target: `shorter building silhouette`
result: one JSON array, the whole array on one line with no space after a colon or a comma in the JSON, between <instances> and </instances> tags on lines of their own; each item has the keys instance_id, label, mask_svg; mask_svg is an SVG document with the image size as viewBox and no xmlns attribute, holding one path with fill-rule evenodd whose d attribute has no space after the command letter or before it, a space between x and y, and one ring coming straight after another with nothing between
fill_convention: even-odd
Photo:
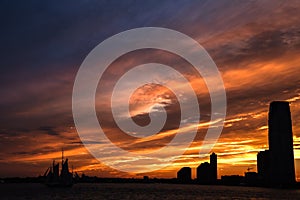
<instances>
[{"instance_id":1,"label":"shorter building silhouette","mask_svg":"<svg viewBox=\"0 0 300 200\"><path fill-rule=\"evenodd\" d=\"M177 180L182 183L186 183L191 182L191 168L189 167L184 167L180 169L177 173Z\"/></svg>"},{"instance_id":2,"label":"shorter building silhouette","mask_svg":"<svg viewBox=\"0 0 300 200\"><path fill-rule=\"evenodd\" d=\"M245 178L244 183L249 186L257 186L260 182L259 177L257 172L253 172L247 171L249 172L245 172Z\"/></svg>"},{"instance_id":3,"label":"shorter building silhouette","mask_svg":"<svg viewBox=\"0 0 300 200\"><path fill-rule=\"evenodd\" d=\"M257 157L257 170L259 179L264 183L268 183L268 182L270 179L270 157L269 150L264 150L266 151L262 151L258 152Z\"/></svg>"},{"instance_id":4,"label":"shorter building silhouette","mask_svg":"<svg viewBox=\"0 0 300 200\"><path fill-rule=\"evenodd\" d=\"M203 184L211 184L216 183L217 179L217 155L214 153L213 152L210 156L210 163L206 162L200 164L197 168L197 182Z\"/></svg>"},{"instance_id":5,"label":"shorter building silhouette","mask_svg":"<svg viewBox=\"0 0 300 200\"><path fill-rule=\"evenodd\" d=\"M206 184L211 183L212 178L211 173L211 169L212 171L210 164L207 162L203 162L205 163L201 163L197 168L197 181L200 183Z\"/></svg>"}]
</instances>

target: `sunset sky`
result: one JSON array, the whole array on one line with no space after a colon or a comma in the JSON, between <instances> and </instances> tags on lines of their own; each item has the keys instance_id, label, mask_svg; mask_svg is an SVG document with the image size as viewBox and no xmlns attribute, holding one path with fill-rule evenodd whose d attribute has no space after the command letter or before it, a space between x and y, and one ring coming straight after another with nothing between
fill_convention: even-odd
<instances>
[{"instance_id":1,"label":"sunset sky","mask_svg":"<svg viewBox=\"0 0 300 200\"><path fill-rule=\"evenodd\" d=\"M24 176L35 176L43 174L54 158L59 161L62 147L75 171L101 177L139 177L143 176L172 178L176 176L177 170L186 165L193 168L193 177L195 177L195 169L201 162L209 161L209 156L199 157L199 150L210 121L210 98L204 81L192 73L190 64L183 59L169 52L151 49L139 50L123 55L110 65L103 78L99 83L96 96L96 108L99 121L107 133L107 137L128 151L145 152L167 145L176 133L180 114L178 102L172 91L158 85L146 85L135 91L130 100L130 106L132 118L140 125L147 124L148 115L144 111L154 103L161 103L168 112L169 121L160 133L147 140L138 139L120 134L110 115L110 96L113 84L129 69L138 65L153 62L163 63L181 71L188 79L197 95L202 118L198 124L198 133L193 142L184 154L178 157L173 164L160 170L144 174L131 174L112 169L96 159L86 150L77 133L72 114L72 92L76 74L83 61L92 49L107 38L125 30L142 27L163 27L182 32L200 43L208 52L216 64L222 76L227 96L227 114L223 131L213 150L218 156L218 176L238 174L242 176L249 166L256 172L256 158L257 152L268 148L268 134L267 119L269 102L276 100L290 101L293 124L294 150L297 180L300 180L300 1L187 1L183 0L173 1L98 1L94 0L70 1L0 1L1 28L0 47L0 94L0 177ZM124 158L107 151L118 162L127 162ZM181 86L174 79L174 85Z\"/></svg>"}]
</instances>

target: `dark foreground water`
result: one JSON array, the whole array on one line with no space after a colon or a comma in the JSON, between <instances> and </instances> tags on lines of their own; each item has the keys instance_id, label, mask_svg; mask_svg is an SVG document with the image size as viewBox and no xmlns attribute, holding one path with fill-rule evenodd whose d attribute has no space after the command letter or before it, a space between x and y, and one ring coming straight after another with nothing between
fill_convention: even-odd
<instances>
[{"instance_id":1,"label":"dark foreground water","mask_svg":"<svg viewBox=\"0 0 300 200\"><path fill-rule=\"evenodd\" d=\"M0 184L0 199L46 199L85 199L89 200L98 199L126 199L130 200L141 199L164 199L168 200L191 199L193 200L198 199L250 199L254 200L259 199L300 199L300 190L259 188L251 187L214 186L189 185L171 184L149 184L121 183L123 184L111 183L79 184L74 185L72 188L49 188L41 184L18 184Z\"/></svg>"}]
</instances>

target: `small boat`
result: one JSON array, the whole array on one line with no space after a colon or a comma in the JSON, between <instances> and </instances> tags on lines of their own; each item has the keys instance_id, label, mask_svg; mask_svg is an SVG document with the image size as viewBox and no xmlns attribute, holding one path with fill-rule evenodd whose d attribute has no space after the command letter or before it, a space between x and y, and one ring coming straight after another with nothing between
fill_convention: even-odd
<instances>
[{"instance_id":1,"label":"small boat","mask_svg":"<svg viewBox=\"0 0 300 200\"><path fill-rule=\"evenodd\" d=\"M74 184L73 177L73 173L69 172L68 162L68 158L64 160L63 149L62 151L62 166L60 174L59 171L59 163L56 163L54 159L52 164L53 165L49 167L44 174L45 182L46 185L50 187L70 187Z\"/></svg>"}]
</instances>

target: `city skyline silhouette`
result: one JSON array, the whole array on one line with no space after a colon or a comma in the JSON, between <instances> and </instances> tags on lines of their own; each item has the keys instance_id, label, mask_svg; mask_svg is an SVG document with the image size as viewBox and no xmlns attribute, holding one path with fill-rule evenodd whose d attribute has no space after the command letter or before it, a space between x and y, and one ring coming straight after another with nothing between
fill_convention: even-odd
<instances>
[{"instance_id":1,"label":"city skyline silhouette","mask_svg":"<svg viewBox=\"0 0 300 200\"><path fill-rule=\"evenodd\" d=\"M270 125L268 139L269 137L269 149L266 149L257 153L257 172L250 171L252 168L248 167L247 172L245 171L244 175L222 175L220 179L218 179L218 160L217 155L213 151L209 156L209 162L205 162L199 163L198 167L194 169L188 166L184 166L177 171L177 176L172 179L158 179L144 175L143 179L139 178L135 179L123 179L119 177L115 179L103 177L92 177L86 176L83 172L80 178L77 172L73 172L73 165L72 168L72 174L69 170L68 158L64 158L64 150L62 150L61 163L61 169L59 168L59 164L53 160L52 165L48 167L43 176L40 176L35 179L19 179L15 178L11 179L4 179L5 181L12 182L17 182L32 181L46 183L46 185L53 187L62 187L71 186L77 182L107 182L126 183L130 182L137 183L151 183L156 182L173 183L190 184L213 185L241 185L252 186L275 187L296 187L300 184L296 184L294 162L293 144L292 137L293 139L292 121L289 102L283 101L274 101L269 104L268 126ZM196 171L196 178L192 178L192 170Z\"/></svg>"},{"instance_id":2,"label":"city skyline silhouette","mask_svg":"<svg viewBox=\"0 0 300 200\"><path fill-rule=\"evenodd\" d=\"M248 168L248 172L245 172L245 177L243 180L242 176L236 175L227 176L225 175L221 177L221 182L236 185L242 184L261 186L291 186L296 185L294 160L293 143L293 139L292 122L289 102L283 101L274 101L270 103L269 110L268 120L269 132L268 136L269 140L269 150L260 151L257 155L257 172L249 172L251 168ZM197 178L196 176L197 183L206 184L217 184L217 155L213 152L210 156L210 163L206 162L200 164L197 168ZM191 183L191 167L182 167L177 174L177 179L183 183Z\"/></svg>"}]
</instances>

